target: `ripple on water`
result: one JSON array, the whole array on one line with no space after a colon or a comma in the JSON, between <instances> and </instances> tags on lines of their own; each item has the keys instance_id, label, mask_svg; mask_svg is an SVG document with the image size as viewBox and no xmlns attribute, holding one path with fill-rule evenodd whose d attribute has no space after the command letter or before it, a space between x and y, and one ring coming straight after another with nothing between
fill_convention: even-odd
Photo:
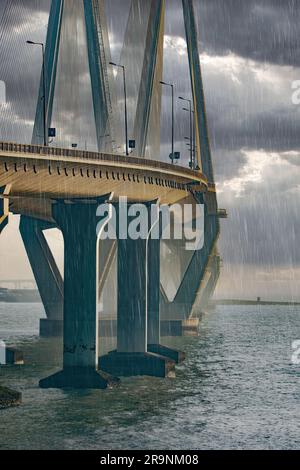
<instances>
[{"instance_id":1,"label":"ripple on water","mask_svg":"<svg viewBox=\"0 0 300 470\"><path fill-rule=\"evenodd\" d=\"M177 369L177 378L164 380L149 378L123 379L121 388L105 391L76 391L44 390L38 389L38 381L60 367L61 341L40 340L37 336L39 318L42 314L41 305L0 305L0 336L10 344L14 343L24 351L26 363L25 367L11 367L0 370L6 385L21 390L23 394L23 405L19 408L2 411L0 426L0 448L23 449L186 449L262 448L297 449L300 443L300 424L299 366L291 365L292 341L300 338L300 310L292 307L278 307L232 306L221 307L203 320L199 338L180 338L168 340L167 344L187 351L187 361ZM105 348L113 347L107 342Z\"/></svg>"}]
</instances>

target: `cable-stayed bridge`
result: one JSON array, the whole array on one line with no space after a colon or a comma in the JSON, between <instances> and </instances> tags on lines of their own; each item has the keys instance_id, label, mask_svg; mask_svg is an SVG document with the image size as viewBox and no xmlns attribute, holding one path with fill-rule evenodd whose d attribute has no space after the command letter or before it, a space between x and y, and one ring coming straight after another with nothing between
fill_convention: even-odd
<instances>
[{"instance_id":1,"label":"cable-stayed bridge","mask_svg":"<svg viewBox=\"0 0 300 470\"><path fill-rule=\"evenodd\" d=\"M219 234L219 217L223 214L218 209L209 141L194 8L192 0L182 0L190 79L191 97L182 99L190 104L190 158L187 165L176 164L179 156L174 138L174 84L163 81L165 0L132 0L120 60L113 62L104 0L52 0L45 43L29 40L28 46L41 47L43 61L31 143L0 141L0 231L7 225L9 212L21 215L20 230L47 316L43 331L53 332L61 327L64 342L63 371L41 381L41 387L69 387L104 388L113 383L115 376L142 375L166 376L174 371L174 366L184 358L184 353L162 346L160 339L161 318L187 321L198 316L216 286L219 269L219 258L216 246ZM147 237L136 239L125 238L120 234L125 227L117 226L115 240L99 240L96 230L98 223L97 210L101 203L120 211L119 198L125 198L129 214L135 203L143 205L150 219L153 206L157 207L158 223L160 219L159 208L175 204L179 207L202 205L204 223L202 248L186 251L186 240L152 238L150 223ZM104 310L112 310L115 296L117 323L117 350L99 359L99 333L98 302L102 301ZM172 97L170 154L161 150L162 89L166 86L172 91ZM62 278L43 232L52 228L60 228L64 239L64 274Z\"/></svg>"}]
</instances>

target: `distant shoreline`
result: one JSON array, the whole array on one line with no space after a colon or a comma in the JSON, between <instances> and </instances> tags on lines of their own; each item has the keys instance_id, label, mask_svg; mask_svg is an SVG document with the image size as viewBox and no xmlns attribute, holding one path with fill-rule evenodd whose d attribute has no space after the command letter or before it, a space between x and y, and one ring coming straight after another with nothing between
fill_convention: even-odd
<instances>
[{"instance_id":1,"label":"distant shoreline","mask_svg":"<svg viewBox=\"0 0 300 470\"><path fill-rule=\"evenodd\" d=\"M300 302L288 301L276 301L268 300L270 301L258 300L252 300L230 299L221 299L219 300L213 300L211 301L211 305L271 305L292 306L300 306Z\"/></svg>"}]
</instances>

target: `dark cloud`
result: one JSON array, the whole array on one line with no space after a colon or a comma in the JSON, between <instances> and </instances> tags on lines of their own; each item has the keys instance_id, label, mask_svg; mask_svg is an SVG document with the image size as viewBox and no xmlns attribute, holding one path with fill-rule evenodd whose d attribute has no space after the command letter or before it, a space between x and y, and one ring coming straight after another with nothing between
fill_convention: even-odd
<instances>
[{"instance_id":1,"label":"dark cloud","mask_svg":"<svg viewBox=\"0 0 300 470\"><path fill-rule=\"evenodd\" d=\"M240 56L263 62L269 62L282 65L300 65L300 43L299 28L300 6L298 0L249 0L245 1L235 0L196 0L195 4L199 20L201 44L203 48L212 54L227 54L230 50Z\"/></svg>"},{"instance_id":2,"label":"dark cloud","mask_svg":"<svg viewBox=\"0 0 300 470\"><path fill-rule=\"evenodd\" d=\"M216 124L211 126L211 132L213 148L217 149L220 147L224 149L235 151L240 148L246 147L249 148L261 148L272 151L277 151L298 150L300 147L299 139L300 131L300 114L297 109L286 112L286 110L278 108L275 112L262 112L250 117L239 116L234 123L230 120L223 119L222 125L216 126ZM210 122L216 123L213 114L209 112Z\"/></svg>"}]
</instances>

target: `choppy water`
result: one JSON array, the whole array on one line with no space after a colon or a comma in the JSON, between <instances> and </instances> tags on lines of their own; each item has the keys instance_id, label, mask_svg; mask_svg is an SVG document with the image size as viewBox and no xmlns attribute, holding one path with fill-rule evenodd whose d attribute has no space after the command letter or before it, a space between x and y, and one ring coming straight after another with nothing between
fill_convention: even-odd
<instances>
[{"instance_id":1,"label":"choppy water","mask_svg":"<svg viewBox=\"0 0 300 470\"><path fill-rule=\"evenodd\" d=\"M10 305L0 304L0 337L11 344L15 344L25 352L26 366L3 368L0 373L5 384L23 391L23 406L0 412L0 449L181 449L295 449L300 447L300 366L291 364L292 342L300 337L300 307L256 306L232 306L221 307L204 319L199 338L181 338L167 342L186 351L188 357L185 363L177 369L177 378L167 380L140 378L122 380L121 388L110 391L80 391L40 390L37 385L39 379L48 375L59 367L60 346L57 342L41 340L37 337L38 321L42 308L38 305ZM113 346L108 343L102 345L107 349Z\"/></svg>"}]
</instances>

